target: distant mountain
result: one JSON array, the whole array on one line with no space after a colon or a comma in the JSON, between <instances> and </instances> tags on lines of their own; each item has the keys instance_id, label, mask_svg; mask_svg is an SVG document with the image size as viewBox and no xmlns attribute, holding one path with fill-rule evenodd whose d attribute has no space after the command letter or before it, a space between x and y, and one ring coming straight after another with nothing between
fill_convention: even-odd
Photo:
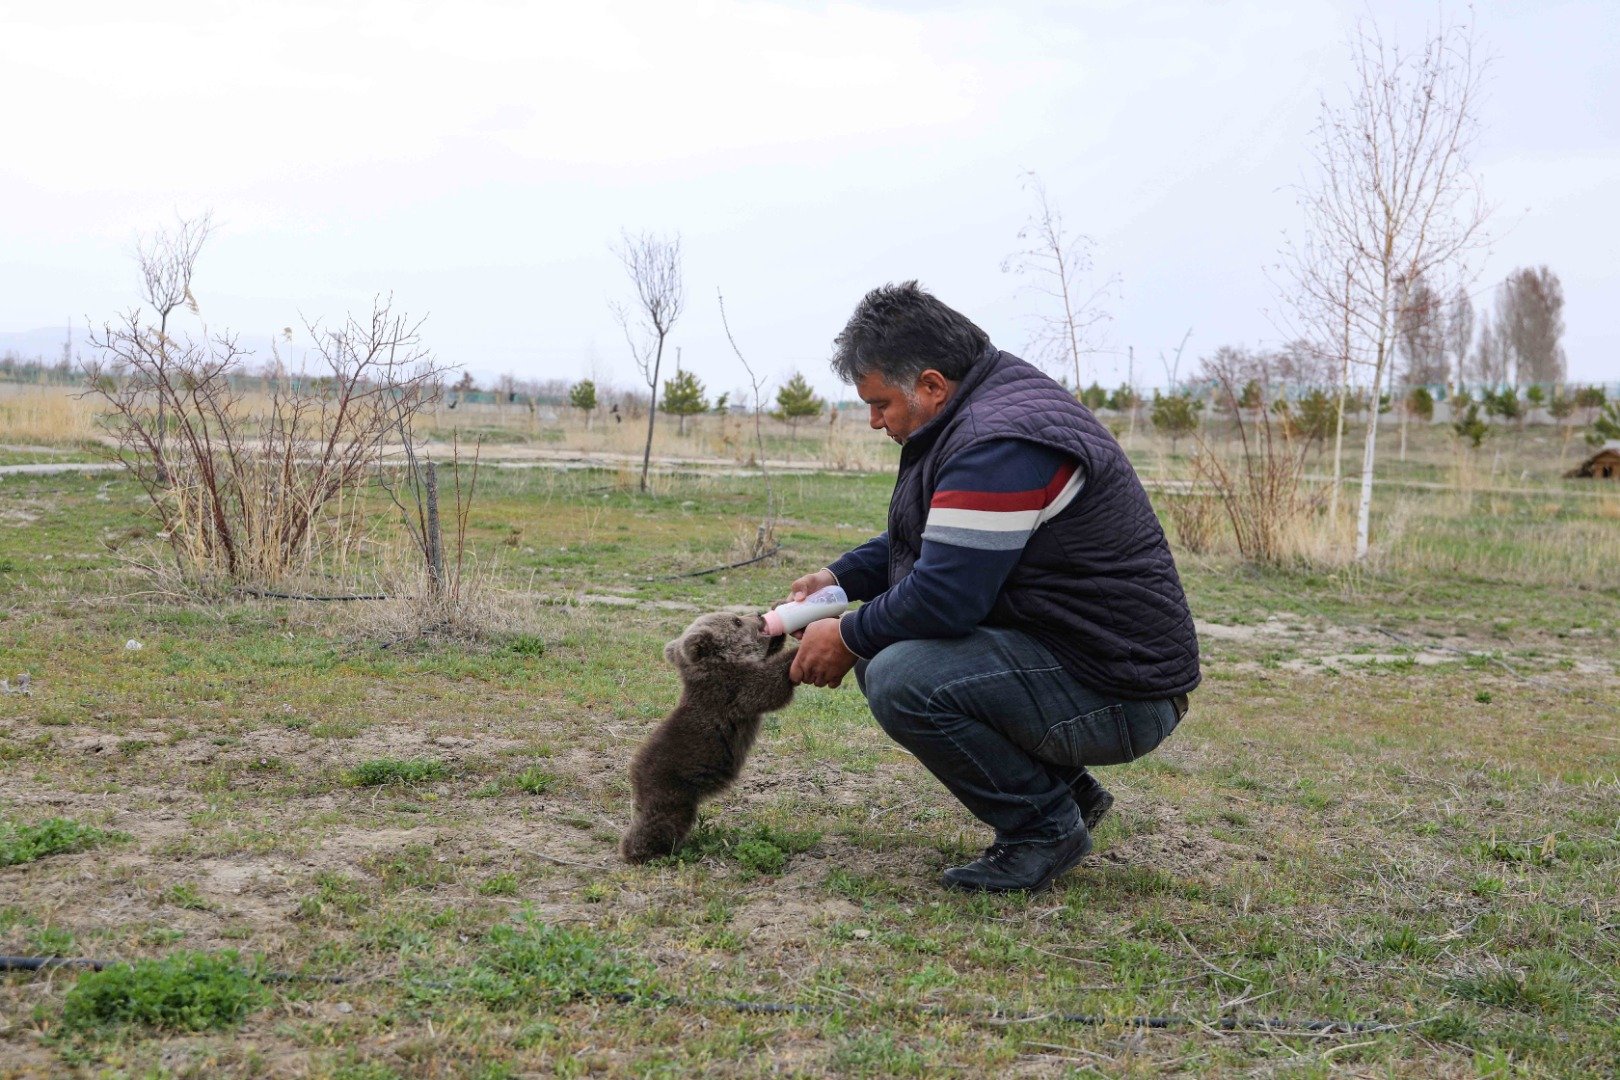
<instances>
[{"instance_id":1,"label":"distant mountain","mask_svg":"<svg viewBox=\"0 0 1620 1080\"><path fill-rule=\"evenodd\" d=\"M22 360L43 360L50 363L60 360L64 343L68 340L69 330L64 327L48 327L39 329L12 332L0 331L0 357L10 353ZM82 351L87 344L85 340L86 334L83 329L75 329L74 334L74 351Z\"/></svg>"},{"instance_id":2,"label":"distant mountain","mask_svg":"<svg viewBox=\"0 0 1620 1080\"><path fill-rule=\"evenodd\" d=\"M42 360L53 365L61 359L64 344L68 341L69 330L65 327L48 327L24 331L0 331L0 357L11 355L22 361ZM238 336L238 345L252 354L248 363L256 364L271 357L271 338L265 335L242 334ZM72 329L73 361L93 359L87 329L78 325ZM295 362L303 358L305 347L296 346L290 351ZM282 353L284 359L289 358L289 350L284 347Z\"/></svg>"}]
</instances>

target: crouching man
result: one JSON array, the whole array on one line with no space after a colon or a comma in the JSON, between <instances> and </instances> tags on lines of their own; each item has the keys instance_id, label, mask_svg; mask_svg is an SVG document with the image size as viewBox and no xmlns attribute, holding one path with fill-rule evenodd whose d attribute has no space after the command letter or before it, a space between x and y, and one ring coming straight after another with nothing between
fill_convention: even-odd
<instances>
[{"instance_id":1,"label":"crouching man","mask_svg":"<svg viewBox=\"0 0 1620 1080\"><path fill-rule=\"evenodd\" d=\"M885 533L791 584L792 599L836 582L863 607L807 627L791 670L794 682L834 688L852 668L878 722L996 835L979 860L944 872L946 887L984 891L1042 890L1092 850L1091 831L1114 801L1087 768L1124 763L1151 752L1175 729L1200 678L1195 630L1170 550L1138 477L1111 433L1063 387L1033 366L993 347L982 329L911 282L867 293L836 340L832 368L870 408L870 424L903 446Z\"/></svg>"}]
</instances>

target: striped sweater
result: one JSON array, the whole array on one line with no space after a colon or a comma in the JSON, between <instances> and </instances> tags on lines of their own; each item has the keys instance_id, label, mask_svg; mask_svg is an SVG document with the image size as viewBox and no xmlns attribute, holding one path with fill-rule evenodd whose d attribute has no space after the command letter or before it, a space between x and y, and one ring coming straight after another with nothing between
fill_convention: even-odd
<instances>
[{"instance_id":1,"label":"striped sweater","mask_svg":"<svg viewBox=\"0 0 1620 1080\"><path fill-rule=\"evenodd\" d=\"M879 536L841 557L829 567L851 598L867 602L840 621L843 640L853 653L867 659L899 640L964 636L985 620L1032 532L1074 502L1085 479L1074 460L1053 449L1018 440L1001 440L984 444L953 457L939 476L925 526L921 554L911 574L890 586L888 535Z\"/></svg>"}]
</instances>

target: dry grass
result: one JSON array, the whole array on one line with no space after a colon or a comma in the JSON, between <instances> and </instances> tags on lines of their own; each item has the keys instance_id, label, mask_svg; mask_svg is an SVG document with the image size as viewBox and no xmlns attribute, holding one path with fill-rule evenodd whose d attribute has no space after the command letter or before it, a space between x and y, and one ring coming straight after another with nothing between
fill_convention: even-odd
<instances>
[{"instance_id":1,"label":"dry grass","mask_svg":"<svg viewBox=\"0 0 1620 1080\"><path fill-rule=\"evenodd\" d=\"M0 382L0 441L56 445L78 444L98 437L97 418L103 413L99 402L56 385L37 386L17 383Z\"/></svg>"}]
</instances>

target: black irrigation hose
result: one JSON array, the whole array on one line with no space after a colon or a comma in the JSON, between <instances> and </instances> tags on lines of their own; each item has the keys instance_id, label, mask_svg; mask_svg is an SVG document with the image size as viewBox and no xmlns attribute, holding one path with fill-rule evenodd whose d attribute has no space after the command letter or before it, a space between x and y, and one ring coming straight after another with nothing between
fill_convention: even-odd
<instances>
[{"instance_id":1,"label":"black irrigation hose","mask_svg":"<svg viewBox=\"0 0 1620 1080\"><path fill-rule=\"evenodd\" d=\"M900 1010L920 1015L986 1022L1029 1023L1044 1021L1092 1027L1115 1025L1132 1028L1162 1030L1185 1028L1208 1028L1220 1031L1329 1034L1354 1034L1397 1030L1394 1025L1374 1022L1310 1019L1221 1017L1209 1022L1175 1015L1113 1017L1087 1013L1049 1012L992 1013L923 1005ZM836 1011L835 1006L742 999L700 998L663 994L642 995L618 993L603 996L603 1000L625 1005L648 1004L699 1009L722 1009L740 1013L766 1015L830 1015ZM119 962L51 956L0 956L0 971L34 972L58 968L82 968L99 971ZM356 981L344 976L324 976L269 971L261 977L268 981L307 981L338 985Z\"/></svg>"},{"instance_id":2,"label":"black irrigation hose","mask_svg":"<svg viewBox=\"0 0 1620 1080\"><path fill-rule=\"evenodd\" d=\"M763 554L747 560L704 569L659 576L648 580L674 580L705 575L748 566L773 557L780 552L782 548L778 545Z\"/></svg>"},{"instance_id":3,"label":"black irrigation hose","mask_svg":"<svg viewBox=\"0 0 1620 1080\"><path fill-rule=\"evenodd\" d=\"M288 593L247 588L240 588L239 592L257 598L305 601L355 601L386 600L392 598L386 594L321 595Z\"/></svg>"}]
</instances>

